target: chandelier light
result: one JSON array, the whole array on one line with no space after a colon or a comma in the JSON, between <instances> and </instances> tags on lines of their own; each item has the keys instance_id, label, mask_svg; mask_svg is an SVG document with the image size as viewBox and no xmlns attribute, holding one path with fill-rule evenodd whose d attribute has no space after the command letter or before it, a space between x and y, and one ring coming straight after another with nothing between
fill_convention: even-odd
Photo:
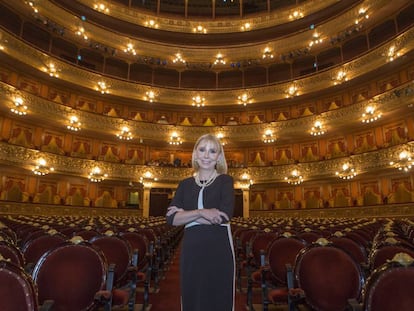
<instances>
[{"instance_id":1,"label":"chandelier light","mask_svg":"<svg viewBox=\"0 0 414 311\"><path fill-rule=\"evenodd\" d=\"M100 81L96 84L98 85L94 88L102 94L108 94L109 92L109 87L104 81Z\"/></svg>"},{"instance_id":2,"label":"chandelier light","mask_svg":"<svg viewBox=\"0 0 414 311\"><path fill-rule=\"evenodd\" d=\"M361 23L363 20L368 19L369 19L369 14L367 13L367 9L365 8L360 8L358 11L358 17L356 18L354 23L356 24L356 25Z\"/></svg>"},{"instance_id":3,"label":"chandelier light","mask_svg":"<svg viewBox=\"0 0 414 311\"><path fill-rule=\"evenodd\" d=\"M49 173L54 171L54 168L52 167L48 167L46 160L42 158L40 158L37 160L37 164L32 170L32 171L35 175L42 176L49 174Z\"/></svg>"},{"instance_id":4,"label":"chandelier light","mask_svg":"<svg viewBox=\"0 0 414 311\"><path fill-rule=\"evenodd\" d=\"M10 109L11 111L12 112L18 115L26 115L28 107L27 106L23 104L23 100L20 96L14 98L14 106Z\"/></svg>"},{"instance_id":5,"label":"chandelier light","mask_svg":"<svg viewBox=\"0 0 414 311\"><path fill-rule=\"evenodd\" d=\"M350 163L344 163L342 166L342 167L341 171L338 171L334 174L337 176L342 179L351 179L355 177L357 175L355 171L352 167Z\"/></svg>"},{"instance_id":6,"label":"chandelier light","mask_svg":"<svg viewBox=\"0 0 414 311\"><path fill-rule=\"evenodd\" d=\"M216 136L219 140L222 146L226 145L226 143L224 139L224 134L221 132L220 132L216 134Z\"/></svg>"},{"instance_id":7,"label":"chandelier light","mask_svg":"<svg viewBox=\"0 0 414 311\"><path fill-rule=\"evenodd\" d=\"M323 126L321 122L319 121L315 121L314 125L311 129L310 134L314 136L319 136L325 134L325 131Z\"/></svg>"},{"instance_id":8,"label":"chandelier light","mask_svg":"<svg viewBox=\"0 0 414 311\"><path fill-rule=\"evenodd\" d=\"M266 47L263 52L262 57L262 59L272 59L274 58L274 54L273 54L271 49L268 47Z\"/></svg>"},{"instance_id":9,"label":"chandelier light","mask_svg":"<svg viewBox=\"0 0 414 311\"><path fill-rule=\"evenodd\" d=\"M202 34L206 34L207 33L207 29L202 26L203 25L199 25L193 28L193 30L194 33Z\"/></svg>"},{"instance_id":10,"label":"chandelier light","mask_svg":"<svg viewBox=\"0 0 414 311\"><path fill-rule=\"evenodd\" d=\"M394 45L390 47L389 48L385 54L386 58L387 58L387 62L391 62L393 61L397 58L401 56L401 53L397 51L396 52L396 48Z\"/></svg>"},{"instance_id":11,"label":"chandelier light","mask_svg":"<svg viewBox=\"0 0 414 311\"><path fill-rule=\"evenodd\" d=\"M291 84L287 90L285 91L286 97L287 98L291 98L299 95L299 91L297 86L295 85L297 84Z\"/></svg>"},{"instance_id":12,"label":"chandelier light","mask_svg":"<svg viewBox=\"0 0 414 311\"><path fill-rule=\"evenodd\" d=\"M344 70L341 70L336 74L337 75L333 77L334 85L338 85L344 82L348 81L347 74Z\"/></svg>"},{"instance_id":13,"label":"chandelier light","mask_svg":"<svg viewBox=\"0 0 414 311\"><path fill-rule=\"evenodd\" d=\"M311 46L319 44L323 42L323 39L321 37L320 33L319 33L315 31L312 36L312 40L309 43L309 47L313 47Z\"/></svg>"},{"instance_id":14,"label":"chandelier light","mask_svg":"<svg viewBox=\"0 0 414 311\"><path fill-rule=\"evenodd\" d=\"M152 187L153 182L158 180L158 178L154 177L154 176L150 171L146 171L140 178L140 181L139 181L144 187L148 188Z\"/></svg>"},{"instance_id":15,"label":"chandelier light","mask_svg":"<svg viewBox=\"0 0 414 311\"><path fill-rule=\"evenodd\" d=\"M100 3L94 5L94 9L100 12L108 14L106 13L109 13L109 8L104 5L106 4Z\"/></svg>"},{"instance_id":16,"label":"chandelier light","mask_svg":"<svg viewBox=\"0 0 414 311\"><path fill-rule=\"evenodd\" d=\"M248 22L245 23L240 27L241 31L250 31L252 27L250 23Z\"/></svg>"},{"instance_id":17,"label":"chandelier light","mask_svg":"<svg viewBox=\"0 0 414 311\"><path fill-rule=\"evenodd\" d=\"M128 54L131 54L135 56L137 54L132 43L128 43L126 47L125 49L124 47L124 52Z\"/></svg>"},{"instance_id":18,"label":"chandelier light","mask_svg":"<svg viewBox=\"0 0 414 311\"><path fill-rule=\"evenodd\" d=\"M298 185L302 183L303 182L303 178L300 174L300 172L296 169L295 169L291 172L290 176L287 176L283 179L290 184L294 185Z\"/></svg>"},{"instance_id":19,"label":"chandelier light","mask_svg":"<svg viewBox=\"0 0 414 311\"><path fill-rule=\"evenodd\" d=\"M182 141L180 137L177 132L172 132L172 133L170 137L169 144L172 145L181 145L182 143Z\"/></svg>"},{"instance_id":20,"label":"chandelier light","mask_svg":"<svg viewBox=\"0 0 414 311\"><path fill-rule=\"evenodd\" d=\"M252 102L252 101L248 94L246 93L244 93L239 96L238 95L237 101L239 105L248 106L246 105Z\"/></svg>"},{"instance_id":21,"label":"chandelier light","mask_svg":"<svg viewBox=\"0 0 414 311\"><path fill-rule=\"evenodd\" d=\"M216 56L215 60L213 64L216 65L225 65L226 63L225 59L224 61L224 56L220 53L219 52Z\"/></svg>"},{"instance_id":22,"label":"chandelier light","mask_svg":"<svg viewBox=\"0 0 414 311\"><path fill-rule=\"evenodd\" d=\"M381 113L376 111L376 109L372 106L370 105L365 108L365 113L362 114L362 122L365 123L370 123L375 121L381 118L382 114Z\"/></svg>"},{"instance_id":23,"label":"chandelier light","mask_svg":"<svg viewBox=\"0 0 414 311\"><path fill-rule=\"evenodd\" d=\"M78 117L73 115L74 116L70 116L69 120L69 124L67 125L67 129L71 130L72 131L80 131L81 129L81 121L80 123Z\"/></svg>"},{"instance_id":24,"label":"chandelier light","mask_svg":"<svg viewBox=\"0 0 414 311\"><path fill-rule=\"evenodd\" d=\"M81 36L84 40L88 40L88 37L86 33L85 32L85 28L82 26L78 26L77 30L75 32L76 35Z\"/></svg>"},{"instance_id":25,"label":"chandelier light","mask_svg":"<svg viewBox=\"0 0 414 311\"><path fill-rule=\"evenodd\" d=\"M45 66L43 70L51 77L59 78L59 72L60 71L56 66L56 65L52 62Z\"/></svg>"},{"instance_id":26,"label":"chandelier light","mask_svg":"<svg viewBox=\"0 0 414 311\"><path fill-rule=\"evenodd\" d=\"M304 16L304 15L301 11L297 10L293 11L289 16L289 19L293 20L297 19L305 17Z\"/></svg>"},{"instance_id":27,"label":"chandelier light","mask_svg":"<svg viewBox=\"0 0 414 311\"><path fill-rule=\"evenodd\" d=\"M204 107L205 103L205 98L200 96L201 95L197 95L193 97L192 98L192 106L199 107Z\"/></svg>"},{"instance_id":28,"label":"chandelier light","mask_svg":"<svg viewBox=\"0 0 414 311\"><path fill-rule=\"evenodd\" d=\"M186 62L187 61L183 58L181 53L176 53L174 58L173 59L173 63L185 64Z\"/></svg>"},{"instance_id":29,"label":"chandelier light","mask_svg":"<svg viewBox=\"0 0 414 311\"><path fill-rule=\"evenodd\" d=\"M120 133L117 133L116 135L119 139L124 140L131 140L133 138L132 134L127 126L123 126Z\"/></svg>"},{"instance_id":30,"label":"chandelier light","mask_svg":"<svg viewBox=\"0 0 414 311\"><path fill-rule=\"evenodd\" d=\"M249 189L253 184L254 183L250 176L247 172L244 172L240 177L238 184L241 189Z\"/></svg>"},{"instance_id":31,"label":"chandelier light","mask_svg":"<svg viewBox=\"0 0 414 311\"><path fill-rule=\"evenodd\" d=\"M144 24L146 27L158 29L159 27L159 26L156 22L156 21L151 19L151 20L146 21Z\"/></svg>"},{"instance_id":32,"label":"chandelier light","mask_svg":"<svg viewBox=\"0 0 414 311\"><path fill-rule=\"evenodd\" d=\"M154 102L155 98L156 98L157 94L155 91L151 90L150 90L145 93L144 100L145 100L151 103Z\"/></svg>"},{"instance_id":33,"label":"chandelier light","mask_svg":"<svg viewBox=\"0 0 414 311\"><path fill-rule=\"evenodd\" d=\"M390 165L398 169L399 170L406 172L410 171L413 165L414 165L414 161L412 160L412 156L409 151L404 150L399 153L397 161L390 161Z\"/></svg>"},{"instance_id":34,"label":"chandelier light","mask_svg":"<svg viewBox=\"0 0 414 311\"><path fill-rule=\"evenodd\" d=\"M108 174L102 172L100 168L96 166L97 167L93 167L88 176L88 178L91 182L95 182L96 183L101 182L108 177Z\"/></svg>"},{"instance_id":35,"label":"chandelier light","mask_svg":"<svg viewBox=\"0 0 414 311\"><path fill-rule=\"evenodd\" d=\"M264 143L274 143L276 140L273 134L272 130L268 129L267 129L263 135L262 139Z\"/></svg>"},{"instance_id":36,"label":"chandelier light","mask_svg":"<svg viewBox=\"0 0 414 311\"><path fill-rule=\"evenodd\" d=\"M34 13L38 13L38 9L35 4L35 1L25 1L25 3L29 5L32 9L34 12Z\"/></svg>"}]
</instances>

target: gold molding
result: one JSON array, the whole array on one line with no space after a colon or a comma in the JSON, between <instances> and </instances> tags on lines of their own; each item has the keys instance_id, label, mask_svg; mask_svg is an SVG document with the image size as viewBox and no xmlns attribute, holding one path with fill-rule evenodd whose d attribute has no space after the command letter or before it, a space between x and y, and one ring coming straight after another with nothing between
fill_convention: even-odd
<instances>
[{"instance_id":1,"label":"gold molding","mask_svg":"<svg viewBox=\"0 0 414 311\"><path fill-rule=\"evenodd\" d=\"M46 63L53 61L60 70L60 80L95 91L96 81L103 79L111 87L110 93L119 97L142 101L143 97L150 87L149 85L135 83L107 77L101 74L94 73L65 62L59 60L40 51L25 43L21 40L5 32L0 31L0 37L6 44L2 52L19 61L40 71ZM314 92L326 90L330 87L334 87L332 79L339 69L349 72L349 79L355 79L380 68L387 64L384 56L391 46L396 46L402 57L414 49L414 26L385 44L380 46L356 59L344 64L316 74L295 80L296 84L300 89L301 95L310 94ZM285 92L292 82L284 82L250 89L248 90L257 103L265 102L272 103L285 99ZM170 105L188 106L195 91L191 89L157 87L151 86L159 95L158 102ZM207 98L209 107L233 105L241 89L222 90L215 90L203 91L203 96Z\"/></svg>"},{"instance_id":2,"label":"gold molding","mask_svg":"<svg viewBox=\"0 0 414 311\"><path fill-rule=\"evenodd\" d=\"M139 176L143 176L146 171L151 170L152 174L158 177L158 181L153 183L155 187L157 183L163 185L168 184L173 187L177 185L179 181L191 175L193 171L191 168L181 168L125 164L74 158L55 154L47 153L32 149L0 142L0 163L16 167L20 167L30 171L35 164L35 160L40 156L46 158L49 165L55 167L55 173L87 178L90 169L98 163L100 168L109 175L108 179L129 181L132 180L137 180ZM352 156L352 162L357 169L359 175L369 173L376 173L383 170L390 169L389 161L397 155L401 150L402 146L395 146ZM283 177L288 175L297 165L291 164L283 165L260 167L238 168L229 168L229 174L237 181L242 180L242 175L248 170L251 179L257 184L284 183ZM335 159L304 163L300 163L300 169L304 177L305 181L335 178L335 173L342 165L344 158L337 158ZM414 154L414 144L409 143L403 146L410 152Z\"/></svg>"}]
</instances>

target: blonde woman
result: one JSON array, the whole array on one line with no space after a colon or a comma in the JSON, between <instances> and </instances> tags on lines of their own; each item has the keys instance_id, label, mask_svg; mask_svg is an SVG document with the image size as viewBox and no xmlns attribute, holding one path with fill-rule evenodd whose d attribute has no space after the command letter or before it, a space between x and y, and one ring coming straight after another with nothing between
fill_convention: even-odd
<instances>
[{"instance_id":1,"label":"blonde woman","mask_svg":"<svg viewBox=\"0 0 414 311\"><path fill-rule=\"evenodd\" d=\"M199 137L194 147L192 157L192 165L195 171L194 176L187 178L180 182L175 195L167 211L166 217L169 224L176 226L185 226L181 250L180 265L181 289L181 310L186 311L210 311L214 310L227 311L234 311L234 288L235 268L233 244L229 221L233 214L234 206L234 195L233 178L227 174L227 164L222 146L218 138L210 134Z\"/></svg>"}]
</instances>

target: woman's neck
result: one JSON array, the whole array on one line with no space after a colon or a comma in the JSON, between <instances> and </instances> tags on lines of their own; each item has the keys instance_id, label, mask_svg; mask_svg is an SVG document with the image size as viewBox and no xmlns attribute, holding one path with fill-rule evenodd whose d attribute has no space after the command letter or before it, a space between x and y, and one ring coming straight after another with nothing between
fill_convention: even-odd
<instances>
[{"instance_id":1,"label":"woman's neck","mask_svg":"<svg viewBox=\"0 0 414 311\"><path fill-rule=\"evenodd\" d=\"M206 180L210 179L212 175L213 175L215 170L214 169L212 170L199 170L197 174L198 174L200 180Z\"/></svg>"}]
</instances>

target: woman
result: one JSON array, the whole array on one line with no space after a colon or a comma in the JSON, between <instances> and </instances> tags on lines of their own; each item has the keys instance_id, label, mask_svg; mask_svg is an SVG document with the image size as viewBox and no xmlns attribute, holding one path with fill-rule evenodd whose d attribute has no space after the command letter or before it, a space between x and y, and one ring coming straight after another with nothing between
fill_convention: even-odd
<instances>
[{"instance_id":1,"label":"woman","mask_svg":"<svg viewBox=\"0 0 414 311\"><path fill-rule=\"evenodd\" d=\"M234 310L234 285L235 269L233 245L229 222L233 214L234 204L234 195L233 180L231 176L227 175L227 165L222 145L214 135L206 134L199 138L194 147L192 157L192 165L195 170L195 175L180 182L175 195L167 212L167 223L176 226L185 225L180 261L181 293L181 305L182 311L229 311Z\"/></svg>"}]
</instances>

